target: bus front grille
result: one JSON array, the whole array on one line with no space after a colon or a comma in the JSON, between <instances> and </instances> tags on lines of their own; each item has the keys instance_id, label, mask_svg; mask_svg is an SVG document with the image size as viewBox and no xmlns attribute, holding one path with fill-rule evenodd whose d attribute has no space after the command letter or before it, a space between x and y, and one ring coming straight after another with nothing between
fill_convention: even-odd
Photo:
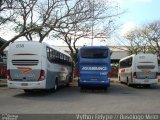
<instances>
[{"instance_id":1,"label":"bus front grille","mask_svg":"<svg viewBox=\"0 0 160 120\"><path fill-rule=\"evenodd\" d=\"M38 65L39 61L37 60L12 60L12 64L14 65L25 66L33 66Z\"/></svg>"}]
</instances>

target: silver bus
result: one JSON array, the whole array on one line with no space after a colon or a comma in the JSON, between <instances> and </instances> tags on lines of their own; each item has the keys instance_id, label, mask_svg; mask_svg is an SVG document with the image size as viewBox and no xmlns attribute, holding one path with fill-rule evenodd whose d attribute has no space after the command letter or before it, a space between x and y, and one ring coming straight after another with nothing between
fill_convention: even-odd
<instances>
[{"instance_id":1,"label":"silver bus","mask_svg":"<svg viewBox=\"0 0 160 120\"><path fill-rule=\"evenodd\" d=\"M9 45L8 55L7 64L7 69L8 73L7 78L7 83L9 88L13 88L24 89L25 92L30 92L35 89L53 89L56 91L58 86L63 85L69 85L69 83L72 78L72 60L69 54L57 48L44 43L23 41L24 42L15 42Z\"/></svg>"}]
</instances>

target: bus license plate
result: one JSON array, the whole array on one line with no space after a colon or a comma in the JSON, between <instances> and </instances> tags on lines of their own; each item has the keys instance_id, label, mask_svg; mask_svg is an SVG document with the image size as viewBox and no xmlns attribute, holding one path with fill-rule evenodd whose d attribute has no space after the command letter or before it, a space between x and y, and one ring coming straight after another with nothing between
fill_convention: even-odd
<instances>
[{"instance_id":1,"label":"bus license plate","mask_svg":"<svg viewBox=\"0 0 160 120\"><path fill-rule=\"evenodd\" d=\"M28 83L21 83L21 86L28 86Z\"/></svg>"},{"instance_id":2,"label":"bus license plate","mask_svg":"<svg viewBox=\"0 0 160 120\"><path fill-rule=\"evenodd\" d=\"M150 82L148 80L144 80L144 82Z\"/></svg>"}]
</instances>

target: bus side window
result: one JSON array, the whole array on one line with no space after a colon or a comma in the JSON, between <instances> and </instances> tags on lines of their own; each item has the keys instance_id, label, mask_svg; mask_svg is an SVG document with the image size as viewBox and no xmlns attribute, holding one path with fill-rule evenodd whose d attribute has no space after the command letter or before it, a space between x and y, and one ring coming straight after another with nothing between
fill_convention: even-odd
<instances>
[{"instance_id":1,"label":"bus side window","mask_svg":"<svg viewBox=\"0 0 160 120\"><path fill-rule=\"evenodd\" d=\"M61 53L57 52L57 63L60 63L60 54Z\"/></svg>"},{"instance_id":2,"label":"bus side window","mask_svg":"<svg viewBox=\"0 0 160 120\"><path fill-rule=\"evenodd\" d=\"M47 49L47 58L51 63L51 50L48 46Z\"/></svg>"},{"instance_id":3,"label":"bus side window","mask_svg":"<svg viewBox=\"0 0 160 120\"><path fill-rule=\"evenodd\" d=\"M54 62L57 63L58 59L57 61L58 57L58 53L59 52L55 51L55 57Z\"/></svg>"},{"instance_id":4,"label":"bus side window","mask_svg":"<svg viewBox=\"0 0 160 120\"><path fill-rule=\"evenodd\" d=\"M69 57L67 55L67 65L69 65Z\"/></svg>"},{"instance_id":5,"label":"bus side window","mask_svg":"<svg viewBox=\"0 0 160 120\"><path fill-rule=\"evenodd\" d=\"M60 59L60 63L63 64L63 54L61 52Z\"/></svg>"},{"instance_id":6,"label":"bus side window","mask_svg":"<svg viewBox=\"0 0 160 120\"><path fill-rule=\"evenodd\" d=\"M71 58L55 50L51 48L48 47L46 48L47 52L47 58L50 62L59 64L63 64L71 66L72 65L71 61L72 62Z\"/></svg>"},{"instance_id":7,"label":"bus side window","mask_svg":"<svg viewBox=\"0 0 160 120\"><path fill-rule=\"evenodd\" d=\"M128 59L128 67L131 67L132 65L132 57Z\"/></svg>"},{"instance_id":8,"label":"bus side window","mask_svg":"<svg viewBox=\"0 0 160 120\"><path fill-rule=\"evenodd\" d=\"M48 47L47 48L47 58L49 58L49 51L50 51Z\"/></svg>"},{"instance_id":9,"label":"bus side window","mask_svg":"<svg viewBox=\"0 0 160 120\"><path fill-rule=\"evenodd\" d=\"M66 64L67 60L67 56L65 54L64 59L64 64Z\"/></svg>"},{"instance_id":10,"label":"bus side window","mask_svg":"<svg viewBox=\"0 0 160 120\"><path fill-rule=\"evenodd\" d=\"M120 68L131 67L132 65L132 57L127 59L126 59L120 62L119 67Z\"/></svg>"},{"instance_id":11,"label":"bus side window","mask_svg":"<svg viewBox=\"0 0 160 120\"><path fill-rule=\"evenodd\" d=\"M55 58L54 50L52 49L51 49L51 56L50 60L52 61L49 61L53 63Z\"/></svg>"}]
</instances>

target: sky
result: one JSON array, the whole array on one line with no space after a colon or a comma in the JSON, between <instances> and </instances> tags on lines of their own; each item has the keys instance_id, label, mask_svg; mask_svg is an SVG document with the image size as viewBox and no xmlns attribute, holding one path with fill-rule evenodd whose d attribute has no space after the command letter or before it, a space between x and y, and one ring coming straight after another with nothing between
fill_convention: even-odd
<instances>
[{"instance_id":1,"label":"sky","mask_svg":"<svg viewBox=\"0 0 160 120\"><path fill-rule=\"evenodd\" d=\"M123 36L129 31L144 24L146 24L155 21L160 20L160 0L110 0L117 2L117 3L119 7L118 11L124 11L126 12L122 15L120 17L117 22L119 23L121 27L119 29L117 33L119 36ZM113 35L111 39L106 41L107 42L97 42L95 39L93 45L119 45L119 41L117 41L117 38ZM2 30L1 28L0 33L1 37L7 40L8 39L12 37L10 36L14 36L14 33L10 32L8 32L9 34L8 36L5 29ZM50 40L46 40L46 42L50 43L56 46L66 46L66 44L64 42L60 41L56 41L56 40L52 42ZM81 41L76 44L79 46L86 44L84 45L91 45L91 40L86 41L88 42L83 42Z\"/></svg>"},{"instance_id":2,"label":"sky","mask_svg":"<svg viewBox=\"0 0 160 120\"><path fill-rule=\"evenodd\" d=\"M121 26L117 32L119 37L123 36L129 31L135 28L135 27L139 27L145 24L155 21L160 20L160 0L114 0L118 4L119 8L119 12L121 11L125 11L125 13L121 15L119 19L118 18L118 23ZM97 42L95 39L93 45L104 45L104 44L109 46L116 45L124 45L116 39L117 35L115 36L113 35L111 39L104 42ZM91 41L92 40L87 40L89 41L84 43L80 42L76 45L81 45L83 44L90 45Z\"/></svg>"},{"instance_id":3,"label":"sky","mask_svg":"<svg viewBox=\"0 0 160 120\"><path fill-rule=\"evenodd\" d=\"M154 21L160 20L160 0L113 0L118 3L119 8L119 12L121 11L125 11L125 13L119 17L121 18L118 19L118 23L121 26L117 32L119 37L123 36L129 31L135 28L135 27L139 27L145 24L150 23ZM117 45L124 45L122 44L117 39L117 35L115 36L113 35L111 39L107 40L104 42L97 42L95 39L93 45L106 45L110 46ZM77 45L81 45L85 44L87 45L91 45L91 40L86 41L88 42L83 43L81 42L77 43ZM59 42L57 42L57 45L63 45Z\"/></svg>"},{"instance_id":4,"label":"sky","mask_svg":"<svg viewBox=\"0 0 160 120\"><path fill-rule=\"evenodd\" d=\"M133 27L139 26L155 21L160 20L160 13L159 15L160 7L160 0L114 0L117 1L119 3L120 9L124 10L127 12L125 13L120 17L120 21L122 24L122 29L121 33L124 34L129 30L135 28Z\"/></svg>"}]
</instances>

